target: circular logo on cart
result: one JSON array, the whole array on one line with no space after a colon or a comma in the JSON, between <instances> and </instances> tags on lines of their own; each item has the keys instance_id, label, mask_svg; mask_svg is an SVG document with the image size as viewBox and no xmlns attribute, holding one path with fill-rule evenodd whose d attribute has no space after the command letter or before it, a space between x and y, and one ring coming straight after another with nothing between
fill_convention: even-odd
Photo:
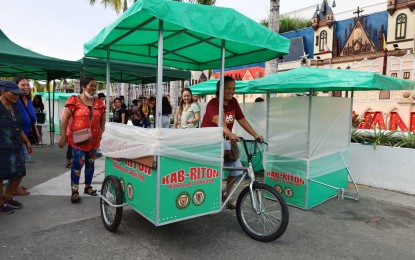
<instances>
[{"instance_id":1,"label":"circular logo on cart","mask_svg":"<svg viewBox=\"0 0 415 260\"><path fill-rule=\"evenodd\" d=\"M287 187L286 189L285 187L284 194L289 198L293 197L294 194L291 188Z\"/></svg>"},{"instance_id":2,"label":"circular logo on cart","mask_svg":"<svg viewBox=\"0 0 415 260\"><path fill-rule=\"evenodd\" d=\"M121 185L122 192L124 192L124 186L125 184L123 179L121 177L120 181L120 185Z\"/></svg>"},{"instance_id":3,"label":"circular logo on cart","mask_svg":"<svg viewBox=\"0 0 415 260\"><path fill-rule=\"evenodd\" d=\"M132 200L134 196L134 192L133 187L130 183L127 185L127 196L129 200Z\"/></svg>"},{"instance_id":4,"label":"circular logo on cart","mask_svg":"<svg viewBox=\"0 0 415 260\"><path fill-rule=\"evenodd\" d=\"M283 190L281 186L279 185L275 185L275 187L274 188L281 194Z\"/></svg>"},{"instance_id":5,"label":"circular logo on cart","mask_svg":"<svg viewBox=\"0 0 415 260\"><path fill-rule=\"evenodd\" d=\"M176 207L181 210L182 210L188 207L190 203L190 197L189 193L185 192L181 192L176 198Z\"/></svg>"},{"instance_id":6,"label":"circular logo on cart","mask_svg":"<svg viewBox=\"0 0 415 260\"><path fill-rule=\"evenodd\" d=\"M206 196L205 192L201 189L195 191L192 197L193 197L193 199L192 201L195 206L199 206L203 204L206 198Z\"/></svg>"}]
</instances>

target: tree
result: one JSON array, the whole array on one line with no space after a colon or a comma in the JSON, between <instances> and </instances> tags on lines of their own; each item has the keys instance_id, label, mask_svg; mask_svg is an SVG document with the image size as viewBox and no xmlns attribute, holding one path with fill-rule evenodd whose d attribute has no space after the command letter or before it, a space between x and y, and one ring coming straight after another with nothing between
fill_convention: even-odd
<instances>
[{"instance_id":1,"label":"tree","mask_svg":"<svg viewBox=\"0 0 415 260\"><path fill-rule=\"evenodd\" d=\"M138 0L101 0L101 4L104 5L104 8L110 7L114 9L117 14L119 14L121 10L124 12L128 9L128 2L130 2L134 3ZM216 1L217 0L187 0L187 2L200 4L207 5L215 5ZM90 5L94 5L96 2L96 0L89 0ZM184 2L183 0L175 0L173 1Z\"/></svg>"},{"instance_id":2,"label":"tree","mask_svg":"<svg viewBox=\"0 0 415 260\"><path fill-rule=\"evenodd\" d=\"M280 4L280 0L270 0L270 10L268 22L268 28L273 31L277 33L279 33L280 25L279 21L280 11L279 12ZM265 75L271 75L277 73L278 65L278 61L279 60L275 59L273 60L267 61L265 65Z\"/></svg>"},{"instance_id":3,"label":"tree","mask_svg":"<svg viewBox=\"0 0 415 260\"><path fill-rule=\"evenodd\" d=\"M194 3L198 4L207 5L215 5L216 1L217 0L187 0L186 2ZM175 0L173 1L184 2L183 0L182 0Z\"/></svg>"},{"instance_id":4,"label":"tree","mask_svg":"<svg viewBox=\"0 0 415 260\"><path fill-rule=\"evenodd\" d=\"M311 27L311 21L307 19L300 18L296 18L285 16L281 16L280 19L280 27L279 32L280 34L291 31L306 28ZM260 24L268 28L268 20L266 19L262 19L261 21L260 19Z\"/></svg>"},{"instance_id":5,"label":"tree","mask_svg":"<svg viewBox=\"0 0 415 260\"><path fill-rule=\"evenodd\" d=\"M101 4L104 5L104 8L107 8L108 6L114 9L117 14L119 14L121 10L124 12L128 9L128 0L101 0ZM91 6L95 4L96 2L96 0L89 0L89 2ZM134 3L138 0L134 0L132 2Z\"/></svg>"}]
</instances>

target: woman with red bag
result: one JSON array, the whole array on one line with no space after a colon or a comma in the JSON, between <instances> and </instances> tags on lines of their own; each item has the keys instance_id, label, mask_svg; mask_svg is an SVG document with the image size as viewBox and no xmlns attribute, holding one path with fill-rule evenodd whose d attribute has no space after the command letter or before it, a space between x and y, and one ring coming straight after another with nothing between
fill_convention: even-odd
<instances>
[{"instance_id":1,"label":"woman with red bag","mask_svg":"<svg viewBox=\"0 0 415 260\"><path fill-rule=\"evenodd\" d=\"M66 108L62 117L61 136L59 145L62 149L67 142L72 148L73 158L71 170L71 188L72 192L71 199L72 202L77 202L81 200L78 190L81 170L85 164L85 185L84 194L94 196L98 195L91 185L94 172L94 164L96 157L96 152L100 145L100 141L105 128L105 105L101 100L94 96L97 89L97 81L91 77L86 77L81 80L80 84L82 89L80 96L73 96L69 98L65 106ZM74 142L74 132L90 128L91 137L89 141L80 143ZM70 129L72 134L67 136L66 130L70 117L73 120Z\"/></svg>"}]
</instances>

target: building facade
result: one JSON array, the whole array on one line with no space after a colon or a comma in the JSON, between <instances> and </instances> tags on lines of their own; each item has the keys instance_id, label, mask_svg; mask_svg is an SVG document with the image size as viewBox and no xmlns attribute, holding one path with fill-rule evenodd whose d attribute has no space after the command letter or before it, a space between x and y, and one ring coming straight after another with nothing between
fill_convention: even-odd
<instances>
[{"instance_id":1,"label":"building facade","mask_svg":"<svg viewBox=\"0 0 415 260\"><path fill-rule=\"evenodd\" d=\"M365 15L363 9L358 7L350 14L351 18L336 22L332 9L327 0L323 0L316 10L312 18L312 27L283 34L287 38L301 38L304 43L304 53L307 58L306 64L311 67L368 71L399 78L414 80L415 68L415 58L413 54L415 41L415 0L388 0L387 5L387 10ZM408 130L415 131L415 90L406 91L380 91L358 92L353 93L354 103L354 112L367 120L359 126L363 128L370 128L374 126L392 130L398 129L404 131ZM279 65L279 71L288 70L301 65L301 56L296 59L285 62L285 58ZM335 92L329 92L321 95L344 96L347 93Z\"/></svg>"}]
</instances>

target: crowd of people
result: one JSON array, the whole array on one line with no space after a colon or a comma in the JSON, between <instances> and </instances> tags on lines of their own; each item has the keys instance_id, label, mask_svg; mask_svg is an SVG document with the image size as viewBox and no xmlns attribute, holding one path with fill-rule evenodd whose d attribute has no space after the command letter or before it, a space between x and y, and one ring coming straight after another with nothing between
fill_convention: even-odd
<instances>
[{"instance_id":1,"label":"crowd of people","mask_svg":"<svg viewBox=\"0 0 415 260\"><path fill-rule=\"evenodd\" d=\"M111 114L110 121L118 123L126 124L131 120L132 125L144 128L156 128L156 99L153 97L142 97L133 100L129 110L127 109L127 105L125 104L123 96L120 96L110 100L110 110ZM200 106L198 103L198 95L192 95L190 88L185 88L186 91L182 91L181 100L179 106L175 112L174 112L168 95L162 97L162 128L190 128L199 127L200 113ZM105 101L105 94L100 93L104 98ZM187 125L186 121L193 122L188 124Z\"/></svg>"},{"instance_id":2,"label":"crowd of people","mask_svg":"<svg viewBox=\"0 0 415 260\"><path fill-rule=\"evenodd\" d=\"M35 96L32 103L31 90L28 79L18 76L12 81L0 81L0 132L0 152L6 156L1 156L0 179L3 183L0 187L0 214L9 214L23 206L13 196L30 194L25 187L20 185L26 173L26 166L33 151L31 137L32 135L37 141L41 140L42 130L37 123L37 113L42 113L44 109L41 97ZM71 185L71 201L75 203L81 200L79 189L81 170L85 165L85 183L84 194L97 197L97 192L92 186L94 171L95 160L100 153L99 149L100 141L105 130L106 110L105 102L106 96L100 92L96 97L97 81L92 77L86 77L80 80L81 93L70 97L66 103L61 116L61 137L58 144L61 148L67 145L67 163L66 167L70 169ZM209 101L202 122L201 118L201 111L197 95L193 95L190 88L184 88L181 92L180 104L174 112L168 96L162 96L162 128L171 128L171 120L174 119L173 128L183 129L218 126L219 118L219 94L222 90L218 81L216 97ZM146 128L156 127L156 105L154 97L136 99L132 101L131 109L127 110L124 98L120 96L110 101L109 107L112 114L111 121L116 123L127 124L129 119L134 126ZM250 134L256 139L263 140L262 136L257 134L246 119L235 97L235 81L229 77L225 77L224 84L224 118L223 123L224 141L225 150L230 150L230 143L237 141L238 138L232 131L235 120ZM237 160L233 162L225 162L225 166L242 167L241 162ZM242 173L241 171L231 171L228 180L228 184L234 178ZM235 209L235 203L234 199L228 199L228 209ZM6 187L4 192L2 186Z\"/></svg>"}]
</instances>

